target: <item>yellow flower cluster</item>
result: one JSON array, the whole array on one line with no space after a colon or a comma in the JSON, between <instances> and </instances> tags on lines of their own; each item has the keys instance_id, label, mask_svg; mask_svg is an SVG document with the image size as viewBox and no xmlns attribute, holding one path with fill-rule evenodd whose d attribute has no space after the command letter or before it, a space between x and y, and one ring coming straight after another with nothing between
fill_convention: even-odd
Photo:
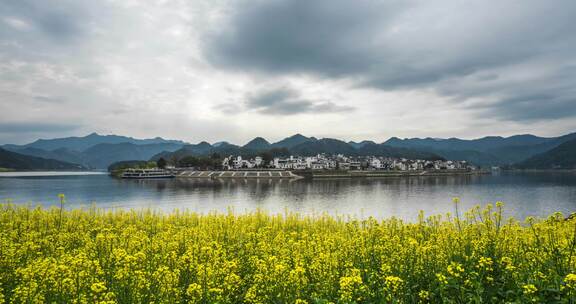
<instances>
[{"instance_id":1,"label":"yellow flower cluster","mask_svg":"<svg viewBox=\"0 0 576 304\"><path fill-rule=\"evenodd\" d=\"M567 286L571 288L576 288L576 274L571 273L567 275L566 276L564 280Z\"/></svg>"},{"instance_id":2,"label":"yellow flower cluster","mask_svg":"<svg viewBox=\"0 0 576 304\"><path fill-rule=\"evenodd\" d=\"M576 219L566 219L557 213L546 219L532 218L525 222L502 218L502 203L495 207L477 208L461 214L457 208L454 215L425 217L421 212L416 222L408 223L398 219L377 220L372 218L361 220L324 215L307 216L291 213L272 215L259 211L243 215L210 213L205 215L178 211L168 214L151 211L105 211L94 208L78 210L30 208L8 204L0 205L0 303L366 303L512 303L537 302L574 303L576 299Z\"/></svg>"},{"instance_id":3,"label":"yellow flower cluster","mask_svg":"<svg viewBox=\"0 0 576 304\"><path fill-rule=\"evenodd\" d=\"M524 293L530 295L535 293L536 291L537 293L537 288L532 284L525 284L527 285L523 285Z\"/></svg>"}]
</instances>

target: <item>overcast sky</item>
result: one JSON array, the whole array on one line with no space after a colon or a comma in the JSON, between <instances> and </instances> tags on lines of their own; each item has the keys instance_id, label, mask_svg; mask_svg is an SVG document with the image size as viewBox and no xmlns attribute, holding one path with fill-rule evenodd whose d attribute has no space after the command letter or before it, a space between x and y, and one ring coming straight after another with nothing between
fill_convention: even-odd
<instances>
[{"instance_id":1,"label":"overcast sky","mask_svg":"<svg viewBox=\"0 0 576 304\"><path fill-rule=\"evenodd\" d=\"M489 135L509 135L525 133L553 136L576 131L576 1L572 0L265 0L0 0L0 143L24 143L35 139L87 134L93 132L141 137L159 136L195 142L226 140L240 144L258 135L274 141L295 133L319 137L333 137L349 140L371 139L379 142L391 137L454 137L473 138Z\"/></svg>"}]
</instances>

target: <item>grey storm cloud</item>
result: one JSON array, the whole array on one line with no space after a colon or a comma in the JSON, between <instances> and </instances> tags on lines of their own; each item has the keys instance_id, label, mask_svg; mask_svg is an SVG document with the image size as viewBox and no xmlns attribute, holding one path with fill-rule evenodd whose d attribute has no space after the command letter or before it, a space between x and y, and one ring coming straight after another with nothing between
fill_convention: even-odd
<instances>
[{"instance_id":1,"label":"grey storm cloud","mask_svg":"<svg viewBox=\"0 0 576 304\"><path fill-rule=\"evenodd\" d=\"M232 70L257 72L268 75L287 75L312 74L320 77L353 79L357 86L389 91L398 90L431 89L465 105L468 99L480 97L491 101L473 108L482 109L481 115L490 114L504 119L519 120L550 119L576 116L575 91L570 89L549 92L559 81L566 89L576 87L576 76L564 68L576 64L576 2L571 0L480 1L366 0L320 0L316 1L296 0L274 0L242 2L227 16L225 24L218 30L207 34L204 48L206 56L214 65Z\"/></svg>"},{"instance_id":2,"label":"grey storm cloud","mask_svg":"<svg viewBox=\"0 0 576 304\"><path fill-rule=\"evenodd\" d=\"M399 1L354 1L332 0L308 1L299 0L291 1L277 1L267 1L241 2L225 29L209 36L205 52L208 59L221 66L273 73L300 72L312 72L334 76L363 73L381 56L373 50L378 46L367 40L379 34L379 23L385 23L389 14L401 9L406 5Z\"/></svg>"},{"instance_id":3,"label":"grey storm cloud","mask_svg":"<svg viewBox=\"0 0 576 304\"><path fill-rule=\"evenodd\" d=\"M279 88L264 90L248 96L245 105L248 110L255 110L261 113L276 115L290 115L308 113L316 114L329 113L335 113L354 110L354 108L349 106L341 106L329 101L311 101L302 98L298 92L290 88L284 87L283 88Z\"/></svg>"}]
</instances>

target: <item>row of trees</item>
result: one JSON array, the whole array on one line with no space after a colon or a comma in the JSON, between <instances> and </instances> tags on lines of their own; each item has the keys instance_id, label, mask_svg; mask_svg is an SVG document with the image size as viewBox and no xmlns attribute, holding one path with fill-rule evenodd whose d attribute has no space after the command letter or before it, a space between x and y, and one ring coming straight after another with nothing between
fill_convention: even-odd
<instances>
[{"instance_id":1,"label":"row of trees","mask_svg":"<svg viewBox=\"0 0 576 304\"><path fill-rule=\"evenodd\" d=\"M186 156L180 159L179 159L177 163L178 167L192 167L197 168L203 170L216 169L220 169L222 166L223 158L218 154L215 153L210 156Z\"/></svg>"},{"instance_id":2,"label":"row of trees","mask_svg":"<svg viewBox=\"0 0 576 304\"><path fill-rule=\"evenodd\" d=\"M190 155L179 158L173 156L167 159L163 157L160 158L156 161L122 161L112 164L108 169L109 172L115 172L120 173L126 169L131 168L141 169L152 168L166 168L167 166L182 167L193 167L202 170L217 170L222 169L222 164L225 157L218 153L214 153L208 156L194 155ZM275 157L286 157L290 155L290 152L285 148L275 148L270 150L264 151L257 153L243 153L239 155L245 158L253 158L257 156L261 157L266 167Z\"/></svg>"},{"instance_id":3,"label":"row of trees","mask_svg":"<svg viewBox=\"0 0 576 304\"><path fill-rule=\"evenodd\" d=\"M168 160L161 158L157 161L157 167L164 168L168 165L179 167L193 167L202 170L217 170L222 169L222 164L225 157L218 153L214 153L208 156L190 155L179 158L172 157L172 158ZM268 164L276 157L286 157L290 155L289 149L283 148L275 148L270 150L264 151L257 153L243 153L239 155L245 158L253 158L257 156L261 157L263 161L263 164Z\"/></svg>"},{"instance_id":4,"label":"row of trees","mask_svg":"<svg viewBox=\"0 0 576 304\"><path fill-rule=\"evenodd\" d=\"M108 168L108 172L115 176L119 176L127 169L133 168L134 169L149 169L154 168L159 166L158 162L150 161L129 160L131 161L121 161L111 164Z\"/></svg>"}]
</instances>

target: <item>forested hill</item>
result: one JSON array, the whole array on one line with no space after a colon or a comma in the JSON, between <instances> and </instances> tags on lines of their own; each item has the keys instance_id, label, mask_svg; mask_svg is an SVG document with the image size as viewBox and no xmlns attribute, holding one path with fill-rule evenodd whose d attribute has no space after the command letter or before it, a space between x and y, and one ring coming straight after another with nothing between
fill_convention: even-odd
<instances>
[{"instance_id":1,"label":"forested hill","mask_svg":"<svg viewBox=\"0 0 576 304\"><path fill-rule=\"evenodd\" d=\"M80 165L74 164L55 160L36 157L21 154L13 152L0 148L0 168L15 170L80 170L84 168Z\"/></svg>"},{"instance_id":2,"label":"forested hill","mask_svg":"<svg viewBox=\"0 0 576 304\"><path fill-rule=\"evenodd\" d=\"M565 142L549 151L532 157L518 164L516 167L523 169L576 169L576 139Z\"/></svg>"},{"instance_id":3,"label":"forested hill","mask_svg":"<svg viewBox=\"0 0 576 304\"><path fill-rule=\"evenodd\" d=\"M239 146L225 143L217 146L211 145L205 142L193 145L187 145L176 151L160 153L151 159L157 160L161 157L167 159L180 159L187 156L205 156L215 154L223 156L231 155L254 156L264 153L270 154L272 156L287 156L291 155L300 156L310 156L320 154L325 154L332 155L341 154L349 156L375 156L434 160L443 158L434 153L407 148L399 148L371 142L366 142L361 145L355 145L336 139L327 138L319 139L312 137L306 137L298 134L282 140L278 143L270 144L263 138L256 138L243 146Z\"/></svg>"}]
</instances>

